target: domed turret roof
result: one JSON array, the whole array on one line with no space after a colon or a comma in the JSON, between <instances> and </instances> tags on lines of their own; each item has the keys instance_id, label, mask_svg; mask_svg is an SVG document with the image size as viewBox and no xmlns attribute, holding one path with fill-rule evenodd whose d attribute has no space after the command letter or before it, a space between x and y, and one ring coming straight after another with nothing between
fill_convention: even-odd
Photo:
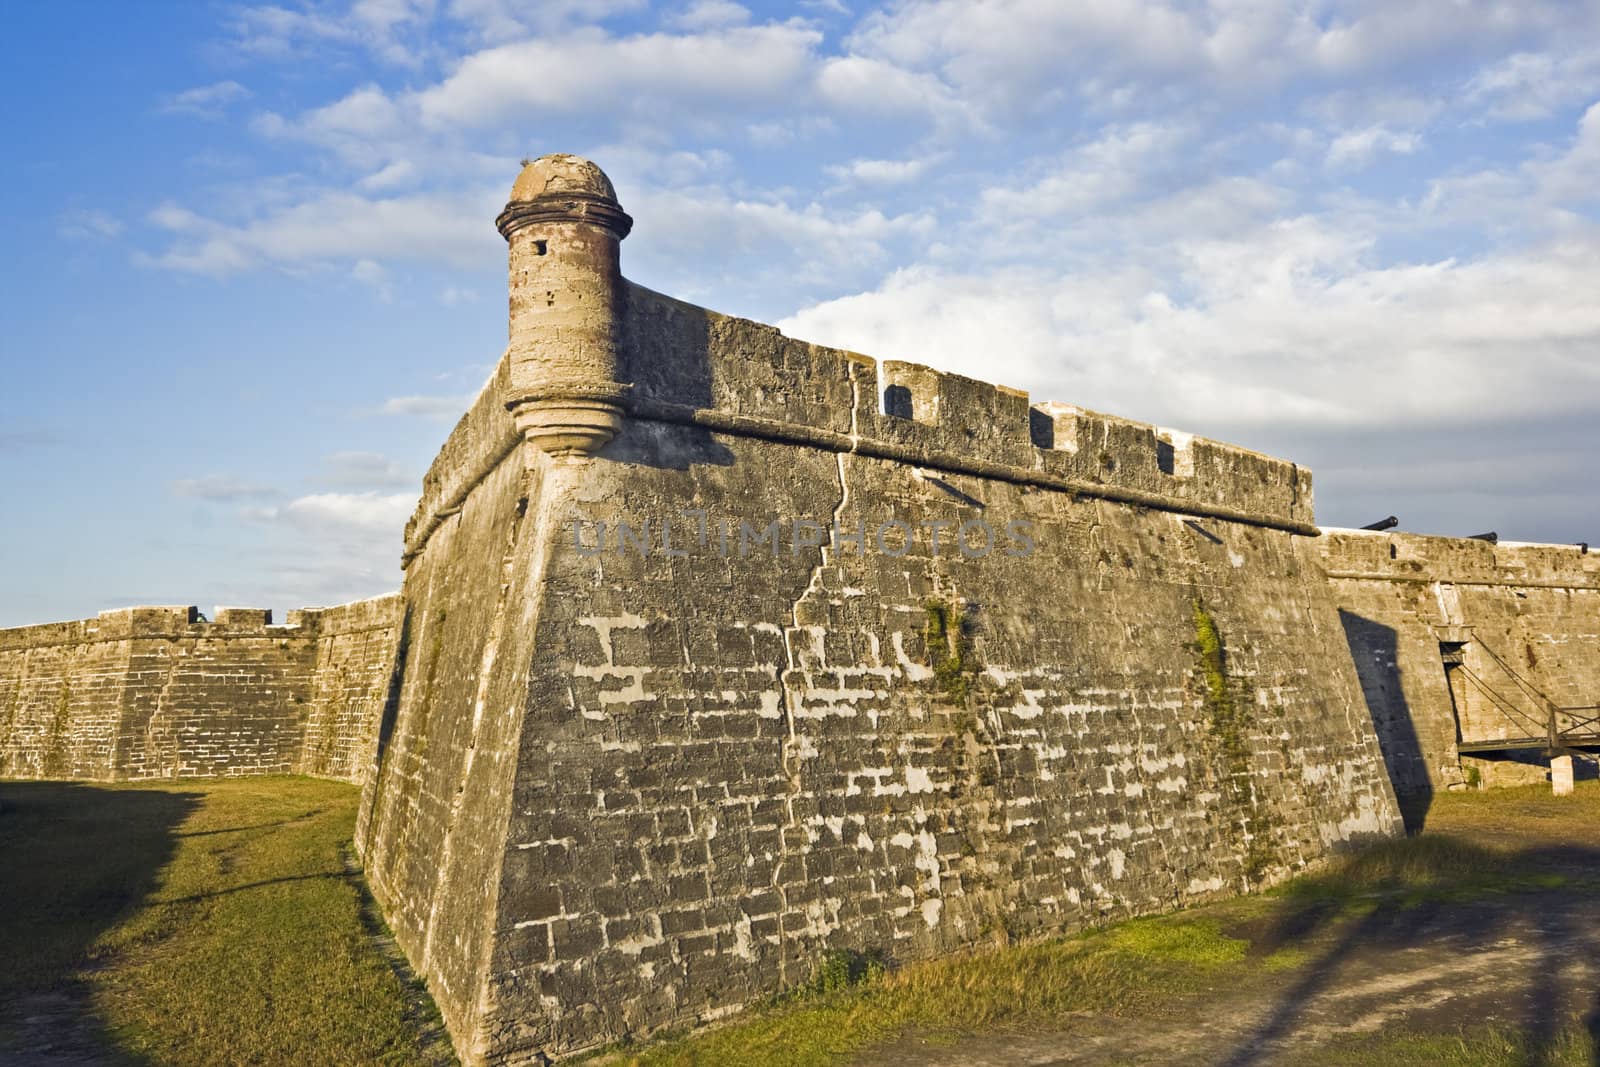
<instances>
[{"instance_id":1,"label":"domed turret roof","mask_svg":"<svg viewBox=\"0 0 1600 1067\"><path fill-rule=\"evenodd\" d=\"M616 198L614 187L603 171L591 161L569 154L557 153L543 156L526 163L514 183L510 197L512 203L531 201L542 197L576 193L599 197L615 202Z\"/></svg>"}]
</instances>

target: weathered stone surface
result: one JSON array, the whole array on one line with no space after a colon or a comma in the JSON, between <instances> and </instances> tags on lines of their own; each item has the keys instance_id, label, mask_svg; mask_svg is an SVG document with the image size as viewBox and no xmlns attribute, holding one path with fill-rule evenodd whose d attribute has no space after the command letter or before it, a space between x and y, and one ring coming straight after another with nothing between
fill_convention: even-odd
<instances>
[{"instance_id":1,"label":"weathered stone surface","mask_svg":"<svg viewBox=\"0 0 1600 1067\"><path fill-rule=\"evenodd\" d=\"M106 780L284 773L304 773L355 781L371 764L376 728L394 664L399 630L399 598L393 595L333 609L293 613L290 625L274 626L264 609L226 608L214 623L201 622L194 607L140 607L103 612L94 620L0 630L0 774L8 777L83 778Z\"/></svg>"},{"instance_id":2,"label":"weathered stone surface","mask_svg":"<svg viewBox=\"0 0 1600 1067\"><path fill-rule=\"evenodd\" d=\"M398 595L392 594L340 606L304 612L302 624L315 628L316 640L303 742L297 768L299 773L361 783L374 766L381 715L396 680L403 613Z\"/></svg>"}]
</instances>

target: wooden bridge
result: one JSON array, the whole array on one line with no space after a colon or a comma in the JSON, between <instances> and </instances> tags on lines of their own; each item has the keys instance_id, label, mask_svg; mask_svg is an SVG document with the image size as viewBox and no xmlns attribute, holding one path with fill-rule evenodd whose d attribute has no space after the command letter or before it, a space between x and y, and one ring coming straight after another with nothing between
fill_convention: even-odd
<instances>
[{"instance_id":1,"label":"wooden bridge","mask_svg":"<svg viewBox=\"0 0 1600 1067\"><path fill-rule=\"evenodd\" d=\"M1600 704L1564 705L1553 700L1489 644L1475 637L1469 640L1440 642L1456 710L1459 752L1467 754L1539 749L1551 757L1575 750L1600 750ZM1468 654L1468 646L1482 656Z\"/></svg>"}]
</instances>

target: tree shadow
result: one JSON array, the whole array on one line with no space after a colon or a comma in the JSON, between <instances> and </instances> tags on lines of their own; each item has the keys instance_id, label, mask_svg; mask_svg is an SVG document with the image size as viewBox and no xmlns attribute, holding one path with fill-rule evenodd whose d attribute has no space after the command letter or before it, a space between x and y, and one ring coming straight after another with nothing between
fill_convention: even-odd
<instances>
[{"instance_id":1,"label":"tree shadow","mask_svg":"<svg viewBox=\"0 0 1600 1067\"><path fill-rule=\"evenodd\" d=\"M1395 629L1340 608L1339 615L1385 763L1408 833L1415 834L1423 830L1433 794L1427 761L1402 684L1399 663L1398 635Z\"/></svg>"},{"instance_id":2,"label":"tree shadow","mask_svg":"<svg viewBox=\"0 0 1600 1067\"><path fill-rule=\"evenodd\" d=\"M161 871L178 849L177 828L201 804L202 794L161 790L109 789L81 783L0 781L0 945L5 946L6 963L0 967L0 1061L36 1064L142 1064L145 1060L118 1049L104 1019L94 1010L87 976L97 965L92 946L154 891Z\"/></svg>"},{"instance_id":3,"label":"tree shadow","mask_svg":"<svg viewBox=\"0 0 1600 1067\"><path fill-rule=\"evenodd\" d=\"M1595 1063L1600 1064L1600 979L1587 964L1600 942L1596 929L1600 905L1589 887L1600 873L1600 850L1564 846L1531 848L1504 855L1442 834L1425 838L1436 847L1396 863L1394 876L1341 887L1339 874L1309 879L1291 897L1292 904L1260 940L1267 947L1326 939L1327 945L1278 997L1263 1021L1242 1038L1220 1063L1228 1067L1283 1061L1280 1045L1305 1023L1319 997L1336 989L1345 968L1400 958L1398 953L1425 952L1428 960L1469 962L1476 957L1493 966L1493 954L1518 945L1530 946L1533 956L1515 1026L1526 1067L1566 1062L1565 1042L1584 1031L1594 1040ZM1469 1031L1489 1019L1469 1006L1461 1007L1460 1029ZM1514 1009L1518 1001L1502 996L1495 999L1495 1010ZM1374 898L1379 902L1363 914L1352 914L1351 903L1367 907Z\"/></svg>"}]
</instances>

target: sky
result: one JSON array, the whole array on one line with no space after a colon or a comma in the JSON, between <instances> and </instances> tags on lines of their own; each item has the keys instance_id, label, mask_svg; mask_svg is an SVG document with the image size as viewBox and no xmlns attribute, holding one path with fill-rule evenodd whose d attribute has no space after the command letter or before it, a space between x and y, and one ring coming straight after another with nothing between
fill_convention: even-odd
<instances>
[{"instance_id":1,"label":"sky","mask_svg":"<svg viewBox=\"0 0 1600 1067\"><path fill-rule=\"evenodd\" d=\"M1407 531L1600 544L1600 1L1266 2L1259 0L922 0L744 5L728 0L281 0L278 4L14 2L0 10L6 165L0 172L0 478L9 512L0 537L0 626L66 619L141 602L288 608L341 602L398 587L401 534L430 459L505 347L505 249L492 224L523 158L564 150L599 162L637 223L621 252L631 280L717 310L777 324L792 336L968 374L1055 399L1241 444L1311 466L1323 525L1360 525L1394 513Z\"/></svg>"}]
</instances>

